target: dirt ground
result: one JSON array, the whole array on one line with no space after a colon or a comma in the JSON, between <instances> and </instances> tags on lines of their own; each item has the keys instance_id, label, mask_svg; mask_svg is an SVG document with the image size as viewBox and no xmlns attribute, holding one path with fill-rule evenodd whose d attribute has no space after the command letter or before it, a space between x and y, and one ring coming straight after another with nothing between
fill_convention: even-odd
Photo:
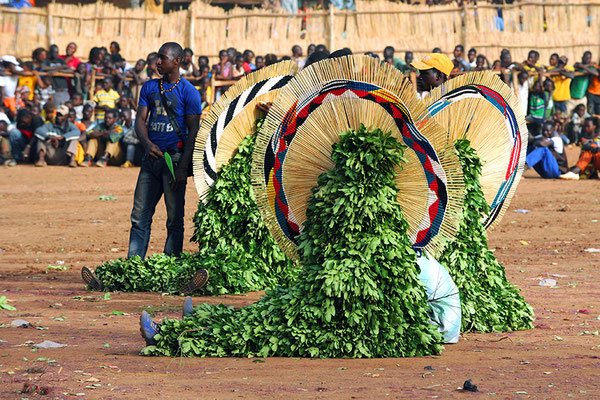
<instances>
[{"instance_id":1,"label":"dirt ground","mask_svg":"<svg viewBox=\"0 0 600 400\"><path fill-rule=\"evenodd\" d=\"M85 291L79 270L126 254L132 198L138 169L96 169L21 166L0 169L0 296L6 295L17 311L0 310L0 399L23 398L175 398L179 399L278 398L330 398L343 399L416 398L463 398L470 395L497 398L600 398L600 326L599 279L600 253L584 252L590 248L599 248L600 228L599 181L545 181L528 171L501 225L490 235L490 242L513 284L517 285L536 312L535 329L521 332L462 335L459 344L448 345L441 355L412 359L303 359L289 358L247 359L234 358L214 359L149 358L138 355L144 344L139 334L139 317L142 309L156 313L156 319L179 316L183 298L152 293L112 293L107 300L101 294ZM165 207L159 205L149 252L160 252L165 238ZM195 304L206 302L244 306L259 299L260 292L246 295L194 299ZM197 196L190 180L186 216L186 236L190 237ZM48 339L68 346L63 348L32 350L32 345ZM457 390L468 379L478 386L480 393L468 393ZM28 320L34 327L12 329L10 322L18 318ZM558 283L553 287L539 286L541 279L554 278ZM48 265L68 267L64 270L48 269ZM19 393L28 386L37 393ZM102 196L114 196L115 200L98 200ZM184 247L193 252L194 246L188 242ZM38 394L48 389L49 395ZM518 213L521 208L531 212Z\"/></svg>"}]
</instances>

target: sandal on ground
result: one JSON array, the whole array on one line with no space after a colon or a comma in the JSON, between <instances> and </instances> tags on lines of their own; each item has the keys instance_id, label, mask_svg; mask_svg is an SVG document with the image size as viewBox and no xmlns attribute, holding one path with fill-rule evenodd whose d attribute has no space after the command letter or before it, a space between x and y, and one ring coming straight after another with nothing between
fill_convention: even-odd
<instances>
[{"instance_id":1,"label":"sandal on ground","mask_svg":"<svg viewBox=\"0 0 600 400\"><path fill-rule=\"evenodd\" d=\"M103 290L103 286L102 282L98 279L92 270L91 270L87 267L83 267L81 271L81 275L84 282L94 290L97 291L101 291Z\"/></svg>"},{"instance_id":2,"label":"sandal on ground","mask_svg":"<svg viewBox=\"0 0 600 400\"><path fill-rule=\"evenodd\" d=\"M180 291L185 294L189 294L201 289L201 288L205 286L209 278L209 274L208 270L204 269L199 269L194 275L191 280L180 288Z\"/></svg>"}]
</instances>

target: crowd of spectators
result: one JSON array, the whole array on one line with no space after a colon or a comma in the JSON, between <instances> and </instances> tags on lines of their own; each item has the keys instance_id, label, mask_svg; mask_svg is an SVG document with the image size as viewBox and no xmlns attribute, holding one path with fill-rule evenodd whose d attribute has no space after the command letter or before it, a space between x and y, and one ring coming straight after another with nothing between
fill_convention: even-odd
<instances>
[{"instance_id":1,"label":"crowd of spectators","mask_svg":"<svg viewBox=\"0 0 600 400\"><path fill-rule=\"evenodd\" d=\"M32 61L21 61L10 55L0 58L0 160L4 165L13 166L20 162L31 162L38 166L53 164L85 167L115 165L130 167L140 163L143 152L133 128L139 91L146 80L160 77L157 69L158 53L153 53L131 65L122 57L118 42L112 42L109 47L92 47L86 63L77 57L77 44L69 43L63 56L55 44L48 49L39 48L32 52ZM526 60L514 62L509 50L502 50L497 59L491 60L473 48L467 50L460 44L453 49L453 75L470 71L495 70L517 94L530 131L529 151L546 146L558 163L562 174L569 172L564 148L568 145L578 145L585 149L591 146L593 151L590 166L600 165L598 132L600 111L600 68L587 50L579 61L571 65L565 56L552 54L545 65L536 50L531 50ZM209 109L211 102L222 94L232 82L249 73L282 60L292 60L302 67L328 57L330 52L325 45L311 45L305 50L298 45L292 46L290 56L279 57L274 54L258 56L251 50L239 51L233 47L219 51L219 61L211 66L207 56L195 57L192 49L185 49L180 71L201 93L204 116ZM399 54L389 45L381 54L365 53L408 74L412 71L413 54L410 50ZM594 168L578 164L582 175L598 175ZM336 51L351 55L349 48ZM442 52L438 47L431 52Z\"/></svg>"}]
</instances>

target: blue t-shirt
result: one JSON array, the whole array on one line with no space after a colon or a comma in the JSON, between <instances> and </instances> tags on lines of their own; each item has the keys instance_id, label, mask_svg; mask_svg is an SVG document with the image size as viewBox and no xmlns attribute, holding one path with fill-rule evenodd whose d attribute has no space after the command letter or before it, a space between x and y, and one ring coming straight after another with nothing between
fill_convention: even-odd
<instances>
[{"instance_id":1,"label":"blue t-shirt","mask_svg":"<svg viewBox=\"0 0 600 400\"><path fill-rule=\"evenodd\" d=\"M173 129L169 121L168 115L162 106L160 95L159 79L153 79L144 83L140 93L139 106L145 106L149 109L148 128L148 136L150 141L158 146L161 151L171 148L181 147L182 144L180 139ZM187 126L185 122L185 115L201 114L201 98L198 90L190 83L186 79L182 78L176 88L165 94L166 99L168 104L175 114L178 125L184 137L187 138ZM175 85L164 82L163 88L166 92Z\"/></svg>"}]
</instances>

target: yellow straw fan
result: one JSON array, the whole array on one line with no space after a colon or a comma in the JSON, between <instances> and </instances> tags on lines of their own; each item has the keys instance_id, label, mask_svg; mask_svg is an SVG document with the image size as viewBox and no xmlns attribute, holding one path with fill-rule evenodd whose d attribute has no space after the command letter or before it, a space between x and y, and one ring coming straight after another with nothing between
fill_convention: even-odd
<instances>
[{"instance_id":1,"label":"yellow straw fan","mask_svg":"<svg viewBox=\"0 0 600 400\"><path fill-rule=\"evenodd\" d=\"M451 80L434 90L425 101L430 114L448 133L449 144L458 139L468 139L483 163L480 181L486 200L491 208L490 214L485 217L485 227L490 229L499 223L513 196L523 171L526 154L528 130L516 98L509 87L501 81L497 75L489 71L464 74Z\"/></svg>"},{"instance_id":2,"label":"yellow straw fan","mask_svg":"<svg viewBox=\"0 0 600 400\"><path fill-rule=\"evenodd\" d=\"M254 72L244 77L226 91L212 107L208 115L201 125L197 138L193 155L193 168L195 185L201 200L205 199L213 184L222 165L227 163L235 153L243 139L252 132L256 119L261 116L262 111L256 109L257 102L272 102L280 91L296 73L298 69L294 61L285 61L277 63Z\"/></svg>"},{"instance_id":3,"label":"yellow straw fan","mask_svg":"<svg viewBox=\"0 0 600 400\"><path fill-rule=\"evenodd\" d=\"M464 185L460 163L452 145L447 142L446 133L432 120L416 125L415 120L424 119L426 109L417 99L411 84L400 72L388 65L381 66L377 60L364 56L349 56L319 62L301 71L283 89L271 108L258 136L254 153L252 175L257 204L272 234L291 258L297 259L297 240L302 231L308 199L319 175L333 167L331 156L332 145L338 141L340 134L363 125L389 132L407 145L405 156L408 161L398 173L396 183L399 190L398 200L410 227L409 234L416 250L428 248L437 254L454 235L459 222L463 199Z\"/></svg>"}]
</instances>

